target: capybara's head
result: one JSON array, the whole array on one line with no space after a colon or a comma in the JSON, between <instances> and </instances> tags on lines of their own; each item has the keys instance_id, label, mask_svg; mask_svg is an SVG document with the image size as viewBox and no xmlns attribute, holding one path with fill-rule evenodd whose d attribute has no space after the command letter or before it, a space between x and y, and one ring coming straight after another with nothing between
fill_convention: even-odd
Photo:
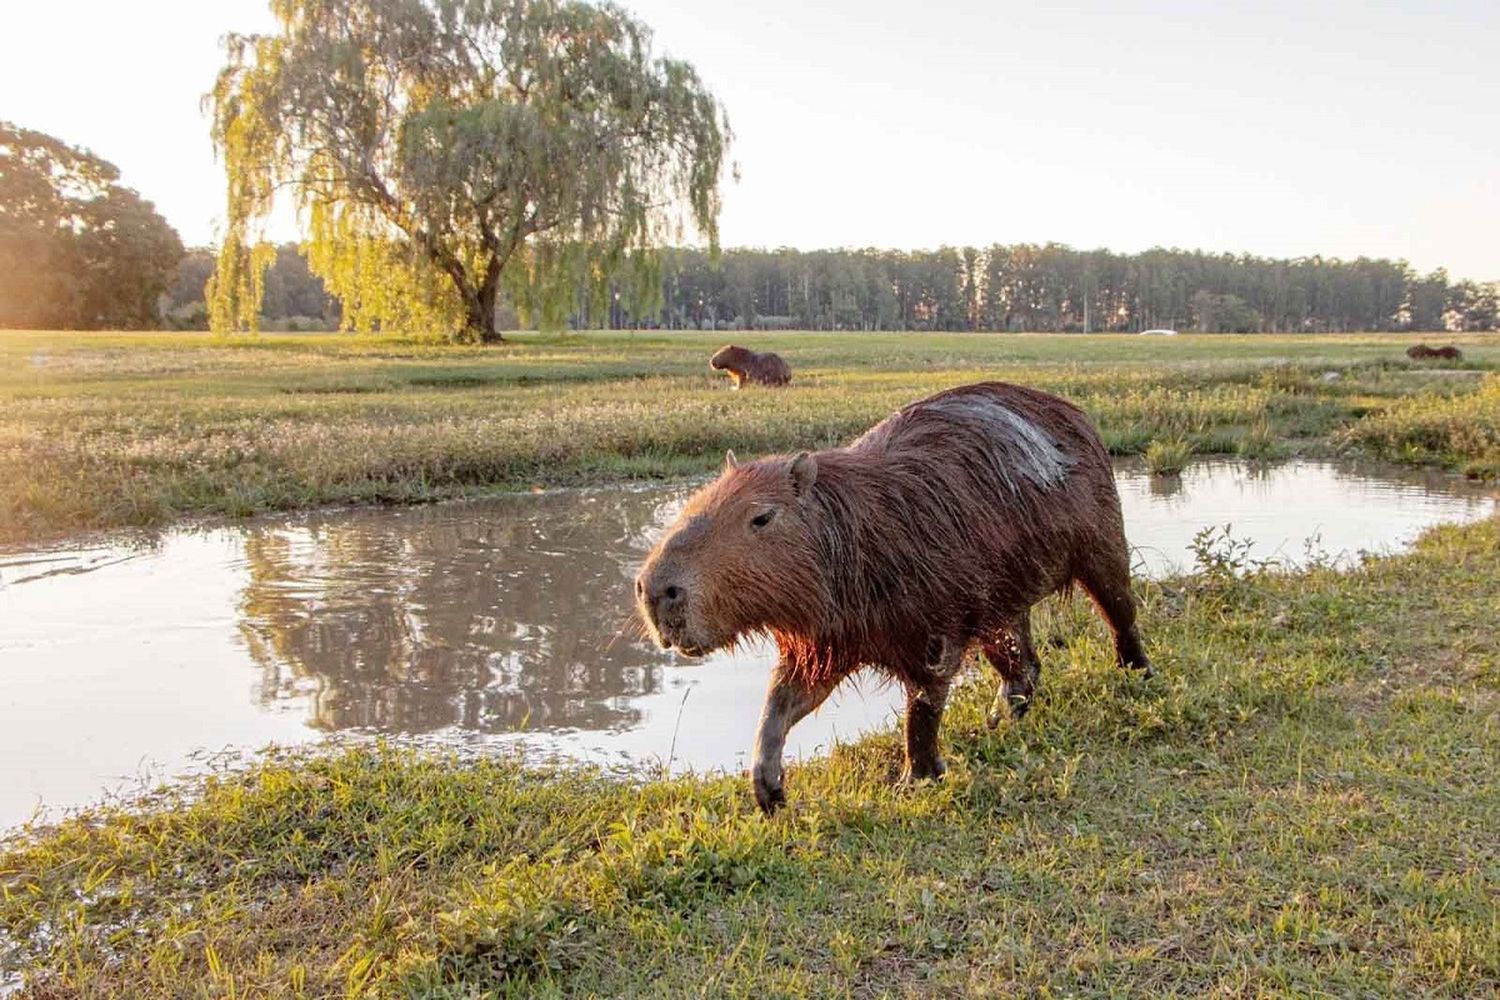
<instances>
[{"instance_id":1,"label":"capybara's head","mask_svg":"<svg viewBox=\"0 0 1500 1000\"><path fill-rule=\"evenodd\" d=\"M809 496L817 476L817 460L806 452L793 457L778 456L738 465L731 452L721 477L695 494L643 565L635 584L638 611L652 638L662 647L697 656L731 645L746 635L776 628L792 629L804 624L820 605L822 587Z\"/></svg>"},{"instance_id":2,"label":"capybara's head","mask_svg":"<svg viewBox=\"0 0 1500 1000\"><path fill-rule=\"evenodd\" d=\"M748 352L744 348L734 345L725 345L712 356L709 363L710 368L716 370L724 370L730 366L741 363Z\"/></svg>"}]
</instances>

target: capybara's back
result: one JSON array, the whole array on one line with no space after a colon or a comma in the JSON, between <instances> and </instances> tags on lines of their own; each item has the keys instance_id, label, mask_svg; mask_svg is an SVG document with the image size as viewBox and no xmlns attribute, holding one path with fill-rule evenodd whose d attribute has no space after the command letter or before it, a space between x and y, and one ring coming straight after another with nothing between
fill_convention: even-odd
<instances>
[{"instance_id":1,"label":"capybara's back","mask_svg":"<svg viewBox=\"0 0 1500 1000\"><path fill-rule=\"evenodd\" d=\"M1043 392L1007 383L984 383L951 390L909 405L850 445L850 456L879 453L882 477L900 484L904 502L887 501L906 528L891 544L912 545L932 572L911 573L899 587L919 603L914 613L955 634L967 629L979 640L1005 628L1040 598L1076 580L1087 588L1111 617L1130 623L1129 560L1119 499L1107 450L1085 414L1067 401ZM1127 665L1145 664L1144 655L1129 642L1120 657Z\"/></svg>"}]
</instances>

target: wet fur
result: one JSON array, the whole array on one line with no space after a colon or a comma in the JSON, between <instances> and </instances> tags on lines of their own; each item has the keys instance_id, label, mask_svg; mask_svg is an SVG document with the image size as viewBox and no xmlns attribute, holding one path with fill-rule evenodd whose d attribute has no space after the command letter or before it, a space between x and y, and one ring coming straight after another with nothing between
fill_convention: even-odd
<instances>
[{"instance_id":1,"label":"wet fur","mask_svg":"<svg viewBox=\"0 0 1500 1000\"><path fill-rule=\"evenodd\" d=\"M1083 413L1059 398L1022 387L993 383L954 390L911 405L845 448L816 453L817 478L808 497L820 584L812 592L786 596L803 605L800 622L768 629L798 674L811 684L841 676L870 664L919 684L935 679L929 643L999 638L1038 600L1078 579L1089 589L1128 587L1128 558L1119 503L1107 454ZM1046 434L1047 449L1029 450L995 413L1007 412ZM1109 593L1112 602L1129 601L1129 594Z\"/></svg>"},{"instance_id":2,"label":"wet fur","mask_svg":"<svg viewBox=\"0 0 1500 1000\"><path fill-rule=\"evenodd\" d=\"M736 388L746 383L777 387L788 385L792 377L791 369L781 357L774 353L759 353L734 345L727 345L719 350L710 360L710 368L726 372Z\"/></svg>"},{"instance_id":3,"label":"wet fur","mask_svg":"<svg viewBox=\"0 0 1500 1000\"><path fill-rule=\"evenodd\" d=\"M1150 670L1136 628L1121 510L1108 455L1085 415L1064 399L1004 382L957 388L911 404L843 448L734 465L690 500L680 520L652 553L641 573L642 613L660 643L686 635L699 652L731 645L750 633L768 633L781 653L758 740L756 797L769 812L780 801L780 749L786 730L854 670L871 666L907 689L907 775L918 779L943 773L935 739L949 683L968 648L976 641L1003 680L997 703L1019 716L1030 703L1040 668L1030 641L1029 609L1046 595L1077 582L1091 594L1114 629L1120 664ZM655 597L669 579L694 595L690 603L656 614ZM745 526L757 511L785 508L784 522L760 536Z\"/></svg>"}]
</instances>

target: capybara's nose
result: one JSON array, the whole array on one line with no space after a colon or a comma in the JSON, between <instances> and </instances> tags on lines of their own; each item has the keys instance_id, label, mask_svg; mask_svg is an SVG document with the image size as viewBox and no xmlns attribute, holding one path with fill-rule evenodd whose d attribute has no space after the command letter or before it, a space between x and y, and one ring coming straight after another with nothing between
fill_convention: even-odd
<instances>
[{"instance_id":1,"label":"capybara's nose","mask_svg":"<svg viewBox=\"0 0 1500 1000\"><path fill-rule=\"evenodd\" d=\"M658 622L664 623L672 617L672 612L680 608L685 603L686 591L680 584L649 581L646 586L648 603L655 613Z\"/></svg>"}]
</instances>

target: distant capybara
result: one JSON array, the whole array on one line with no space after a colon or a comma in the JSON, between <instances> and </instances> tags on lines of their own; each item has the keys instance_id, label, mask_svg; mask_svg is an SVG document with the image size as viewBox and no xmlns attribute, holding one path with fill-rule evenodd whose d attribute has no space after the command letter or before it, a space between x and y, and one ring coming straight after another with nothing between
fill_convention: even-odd
<instances>
[{"instance_id":1,"label":"distant capybara","mask_svg":"<svg viewBox=\"0 0 1500 1000\"><path fill-rule=\"evenodd\" d=\"M729 646L752 634L770 635L779 648L752 759L756 802L768 813L784 801L782 755L787 732L855 669L872 666L905 686L905 781L939 776L945 771L936 740L949 686L969 646L976 641L1002 682L989 716L993 726L1007 708L1018 718L1029 707L1040 673L1030 634L1030 609L1039 599L1076 581L1088 591L1113 629L1118 661L1150 673L1137 629L1120 503L1106 450L1084 413L1063 399L1015 384L985 383L954 389L908 405L843 448L736 463L731 452L720 478L694 495L635 580L638 611L658 645L694 656Z\"/></svg>"},{"instance_id":2,"label":"distant capybara","mask_svg":"<svg viewBox=\"0 0 1500 1000\"><path fill-rule=\"evenodd\" d=\"M1413 360L1438 359L1443 359L1455 361L1462 361L1463 356L1461 351L1456 346L1448 345L1438 348L1433 348L1424 343L1408 348L1406 355Z\"/></svg>"},{"instance_id":3,"label":"distant capybara","mask_svg":"<svg viewBox=\"0 0 1500 1000\"><path fill-rule=\"evenodd\" d=\"M709 364L711 369L727 372L737 390L746 382L775 387L788 385L792 377L791 369L781 357L774 353L759 353L734 345L726 345L713 355Z\"/></svg>"}]
</instances>

